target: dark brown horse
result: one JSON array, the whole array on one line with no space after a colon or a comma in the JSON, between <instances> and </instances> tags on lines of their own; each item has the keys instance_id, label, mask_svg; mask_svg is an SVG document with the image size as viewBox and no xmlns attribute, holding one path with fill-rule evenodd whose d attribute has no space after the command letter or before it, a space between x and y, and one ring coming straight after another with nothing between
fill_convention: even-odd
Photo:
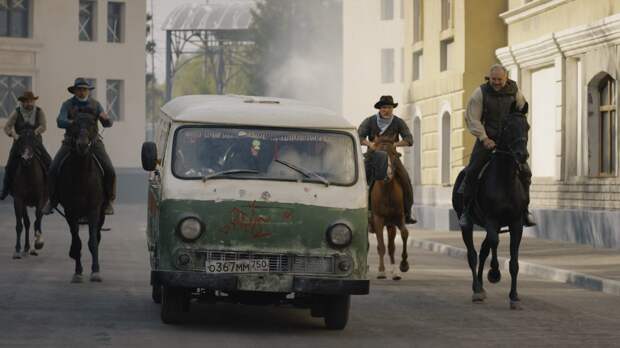
<instances>
[{"instance_id":1,"label":"dark brown horse","mask_svg":"<svg viewBox=\"0 0 620 348\"><path fill-rule=\"evenodd\" d=\"M402 277L395 265L395 249L396 227L400 230L403 244L403 248L401 260L399 268L401 272L407 272L409 268L407 249L407 242L409 233L406 227L405 220L403 198L403 190L400 180L401 171L405 168L398 169L399 160L393 139L377 136L374 141L376 147L375 150L377 154L386 153L387 167L387 172L379 177L385 177L381 180L375 180L372 186L370 194L372 217L371 224L372 229L376 235L378 244L379 264L379 268L378 279L386 279L384 260L384 256L386 251L383 235L384 231L384 227L387 227L388 237L388 251L391 266L390 271L393 280L400 280Z\"/></svg>"},{"instance_id":2,"label":"dark brown horse","mask_svg":"<svg viewBox=\"0 0 620 348\"><path fill-rule=\"evenodd\" d=\"M107 203L104 192L102 171L92 152L92 147L98 136L96 124L97 120L89 114L78 114L69 130L74 140L74 147L72 152L64 161L60 170L57 189L59 202L63 207L65 218L69 226L72 238L69 256L75 260L75 272L71 282L77 283L82 282L81 241L79 234L79 221L84 218L88 221L89 237L88 246L92 256L92 263L90 280L96 282L102 281L100 273L98 248L101 238L101 228L105 220L104 208Z\"/></svg>"},{"instance_id":3,"label":"dark brown horse","mask_svg":"<svg viewBox=\"0 0 620 348\"><path fill-rule=\"evenodd\" d=\"M14 145L19 158L15 171L9 184L13 198L14 209L16 218L16 229L17 239L13 259L19 259L28 255L28 251L32 255L37 255L36 249L41 249L44 245L41 228L42 214L41 210L47 199L46 170L44 163L38 156L36 151L39 140L32 129L27 128L21 131L18 139ZM30 226L30 222L27 207L35 207L35 249L30 250L30 238L29 234ZM25 228L25 241L23 251L21 249L21 233Z\"/></svg>"}]
</instances>

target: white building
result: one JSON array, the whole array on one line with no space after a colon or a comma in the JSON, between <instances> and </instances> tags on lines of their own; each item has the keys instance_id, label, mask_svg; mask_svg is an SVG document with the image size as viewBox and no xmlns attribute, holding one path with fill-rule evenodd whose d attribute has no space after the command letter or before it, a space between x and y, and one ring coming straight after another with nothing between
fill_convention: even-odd
<instances>
[{"instance_id":1,"label":"white building","mask_svg":"<svg viewBox=\"0 0 620 348\"><path fill-rule=\"evenodd\" d=\"M5 120L15 107L17 97L26 89L31 89L39 97L38 104L47 114L48 130L43 136L46 147L52 155L59 148L64 131L56 128L56 119L62 102L71 96L66 89L79 76L88 78L96 88L92 93L116 121L115 125L103 133L105 145L115 166L119 168L135 168L140 166L140 146L144 138L145 105L145 28L146 0L2 0L0 4L0 126L4 125ZM12 139L0 134L0 164L5 165Z\"/></svg>"},{"instance_id":2,"label":"white building","mask_svg":"<svg viewBox=\"0 0 620 348\"><path fill-rule=\"evenodd\" d=\"M403 88L405 79L404 68L404 40L405 32L404 23L403 0L343 0L343 86L342 111L344 116L354 124L358 125L368 116L376 112L373 106L381 95L392 95L400 105L395 111L397 115L405 117L406 112L406 101Z\"/></svg>"},{"instance_id":3,"label":"white building","mask_svg":"<svg viewBox=\"0 0 620 348\"><path fill-rule=\"evenodd\" d=\"M618 148L617 81L620 76L620 0L543 0L529 1L511 0L509 10L500 16L508 26L508 46L497 50L498 59L509 68L511 77L517 81L530 103L530 121L532 128L530 139L531 166L533 174L532 203L539 225L530 231L539 237L581 242L599 246L620 247L620 231L617 227L620 222L620 173Z\"/></svg>"}]
</instances>

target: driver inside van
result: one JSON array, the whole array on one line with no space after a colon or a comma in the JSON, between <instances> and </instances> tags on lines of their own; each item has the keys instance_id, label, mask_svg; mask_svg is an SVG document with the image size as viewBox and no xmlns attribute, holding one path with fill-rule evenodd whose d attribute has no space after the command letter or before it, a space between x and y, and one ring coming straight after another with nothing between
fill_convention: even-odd
<instances>
[{"instance_id":1,"label":"driver inside van","mask_svg":"<svg viewBox=\"0 0 620 348\"><path fill-rule=\"evenodd\" d=\"M271 162L273 151L269 151L271 147L267 141L255 138L249 138L245 139L240 139L238 143L234 144L229 155L227 157L224 166L224 170L239 169L253 170L264 173Z\"/></svg>"}]
</instances>

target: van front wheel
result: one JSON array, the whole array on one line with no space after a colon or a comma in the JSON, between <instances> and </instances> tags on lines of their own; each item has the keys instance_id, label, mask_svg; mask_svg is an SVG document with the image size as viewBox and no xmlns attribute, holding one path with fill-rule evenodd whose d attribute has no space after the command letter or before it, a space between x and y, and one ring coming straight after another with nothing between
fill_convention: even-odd
<instances>
[{"instance_id":1,"label":"van front wheel","mask_svg":"<svg viewBox=\"0 0 620 348\"><path fill-rule=\"evenodd\" d=\"M339 296L331 296L326 299L324 315L324 321L327 329L334 330L341 330L345 328L347 324L349 315L350 305L350 295L341 295Z\"/></svg>"},{"instance_id":2,"label":"van front wheel","mask_svg":"<svg viewBox=\"0 0 620 348\"><path fill-rule=\"evenodd\" d=\"M176 324L181 323L184 315L189 309L190 293L189 289L163 286L162 295L161 320L166 324Z\"/></svg>"}]
</instances>

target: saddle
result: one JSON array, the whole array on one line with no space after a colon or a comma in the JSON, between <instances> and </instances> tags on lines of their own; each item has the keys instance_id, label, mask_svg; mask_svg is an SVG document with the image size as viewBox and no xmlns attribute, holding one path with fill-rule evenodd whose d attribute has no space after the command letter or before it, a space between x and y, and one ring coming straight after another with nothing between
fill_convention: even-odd
<instances>
[{"instance_id":1,"label":"saddle","mask_svg":"<svg viewBox=\"0 0 620 348\"><path fill-rule=\"evenodd\" d=\"M478 198L479 198L480 184L482 180L485 176L488 168L490 164L493 159L491 159L484 164L484 165L477 176L473 190L474 194L473 195L469 213L469 216L472 222L478 226L485 227L484 221L485 213L480 204ZM455 182L455 187L459 187L456 193L458 195L458 199L462 202L464 192L465 180L465 176L467 168L464 168L459 174ZM519 175L519 171L517 171L517 179L523 186L523 183L518 179ZM501 232L505 232L503 229Z\"/></svg>"}]
</instances>

